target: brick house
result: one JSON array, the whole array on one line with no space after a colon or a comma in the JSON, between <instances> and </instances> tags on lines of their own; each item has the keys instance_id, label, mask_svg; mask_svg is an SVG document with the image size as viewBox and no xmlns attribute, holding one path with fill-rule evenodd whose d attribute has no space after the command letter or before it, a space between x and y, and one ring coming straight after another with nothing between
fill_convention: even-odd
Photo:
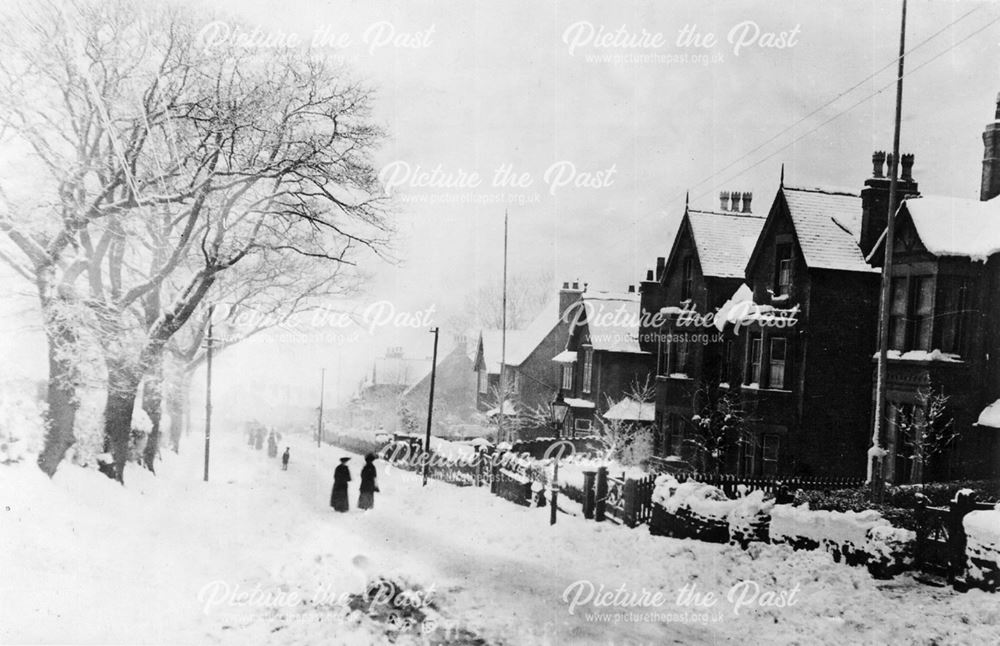
<instances>
[{"instance_id":1,"label":"brick house","mask_svg":"<svg viewBox=\"0 0 1000 646\"><path fill-rule=\"evenodd\" d=\"M889 184L882 171L885 154L875 153L873 176L859 195L836 190L780 186L746 268L746 279L752 293L752 318L738 334L734 352L741 360L739 381L749 440L740 446L738 472L751 475L768 474L863 476L866 468L866 451L870 441L870 406L873 383L871 357L876 348L880 272L865 260L885 225ZM903 156L899 190L903 196L917 193L917 185L911 175L913 156Z\"/></svg>"},{"instance_id":2,"label":"brick house","mask_svg":"<svg viewBox=\"0 0 1000 646\"><path fill-rule=\"evenodd\" d=\"M551 360L561 367L560 391L570 407L562 432L564 438L591 435L598 420L596 416L609 414L622 422L651 424L653 420L653 405L633 391L650 384L655 364L655 354L640 347L640 298L632 285L627 293L584 291L572 313L565 349Z\"/></svg>"},{"instance_id":3,"label":"brick house","mask_svg":"<svg viewBox=\"0 0 1000 646\"><path fill-rule=\"evenodd\" d=\"M546 414L561 382L561 369L550 360L564 349L570 323L564 313L570 310L583 292L579 283L564 283L558 294L547 303L531 323L523 330L507 331L506 354L503 371L508 382L508 407L503 413L511 417L517 417L522 421L515 432L513 423L500 441L510 441L547 435L552 431L546 423L532 418ZM499 330L484 330L480 335L473 368L478 374L476 392L477 408L491 417L500 413L496 394L499 390L502 346Z\"/></svg>"},{"instance_id":4,"label":"brick house","mask_svg":"<svg viewBox=\"0 0 1000 646\"><path fill-rule=\"evenodd\" d=\"M476 381L477 375L472 369L474 361L469 351L465 337L458 337L452 350L439 357L435 373L434 420L434 434L444 436L452 434L453 426L471 422L476 405ZM401 398L418 419L426 419L431 377L429 365L423 375L402 392Z\"/></svg>"},{"instance_id":5,"label":"brick house","mask_svg":"<svg viewBox=\"0 0 1000 646\"><path fill-rule=\"evenodd\" d=\"M751 213L751 193L725 192L720 195L721 206L717 211L686 208L668 256L657 260L657 270L649 272L641 286L642 306L647 318L643 339L657 356L654 368L656 376L654 449L658 455L693 459L692 420L701 407L700 395L710 389L729 388L729 382L736 381L730 373L734 365L734 336L731 329L724 331L714 325L694 321L692 317L717 312L742 284L747 261L764 224L764 218Z\"/></svg>"},{"instance_id":6,"label":"brick house","mask_svg":"<svg viewBox=\"0 0 1000 646\"><path fill-rule=\"evenodd\" d=\"M983 134L985 147L979 201L939 196L911 197L902 201L897 215L894 235L889 324L889 355L886 389L886 421L882 445L888 452L883 469L888 482L903 483L951 479L974 479L1000 476L1000 417L986 410L1000 400L1000 301L1000 221L1000 103L994 120ZM941 423L950 420L958 436L953 445L926 460L913 459L920 454L921 426L927 423L927 409L935 393L947 397ZM873 263L882 264L884 236L872 257Z\"/></svg>"}]
</instances>

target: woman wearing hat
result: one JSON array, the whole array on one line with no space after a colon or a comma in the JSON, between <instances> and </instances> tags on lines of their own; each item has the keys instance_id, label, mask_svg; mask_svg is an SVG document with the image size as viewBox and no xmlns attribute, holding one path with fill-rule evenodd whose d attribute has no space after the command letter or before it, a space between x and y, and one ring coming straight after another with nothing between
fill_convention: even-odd
<instances>
[{"instance_id":1,"label":"woman wearing hat","mask_svg":"<svg viewBox=\"0 0 1000 646\"><path fill-rule=\"evenodd\" d=\"M333 509L339 512L346 512L349 510L348 491L348 483L351 479L350 471L347 465L350 457L342 457L339 464L336 468L334 474L334 482L332 491L330 504Z\"/></svg>"},{"instance_id":2,"label":"woman wearing hat","mask_svg":"<svg viewBox=\"0 0 1000 646\"><path fill-rule=\"evenodd\" d=\"M366 463L361 472L360 491L358 505L359 509L371 509L374 505L374 493L379 491L377 484L377 474L373 463L376 458L374 454L369 454L364 457Z\"/></svg>"}]
</instances>

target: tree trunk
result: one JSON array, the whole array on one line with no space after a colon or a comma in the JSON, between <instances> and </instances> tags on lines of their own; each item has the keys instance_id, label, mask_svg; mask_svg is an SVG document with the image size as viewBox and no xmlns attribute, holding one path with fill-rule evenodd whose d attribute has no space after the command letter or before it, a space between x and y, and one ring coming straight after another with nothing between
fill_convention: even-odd
<instances>
[{"instance_id":1,"label":"tree trunk","mask_svg":"<svg viewBox=\"0 0 1000 646\"><path fill-rule=\"evenodd\" d=\"M143 462L147 469L155 473L154 462L159 453L160 440L161 434L160 427L162 415L163 387L163 358L161 353L155 357L150 375L143 385L142 406L151 421L151 428L143 454Z\"/></svg>"},{"instance_id":2,"label":"tree trunk","mask_svg":"<svg viewBox=\"0 0 1000 646\"><path fill-rule=\"evenodd\" d=\"M76 340L74 331L66 323L60 323L47 313L46 329L48 345L49 373L47 392L46 431L44 447L38 458L38 465L49 477L53 476L69 448L75 443L74 428L76 412L79 406L76 390L76 368L73 355L70 348Z\"/></svg>"},{"instance_id":3,"label":"tree trunk","mask_svg":"<svg viewBox=\"0 0 1000 646\"><path fill-rule=\"evenodd\" d=\"M111 453L112 461L103 463L100 470L109 477L124 483L124 469L128 458L133 414L141 374L135 367L119 361L108 361L108 390L104 416L105 453Z\"/></svg>"},{"instance_id":4,"label":"tree trunk","mask_svg":"<svg viewBox=\"0 0 1000 646\"><path fill-rule=\"evenodd\" d=\"M183 432L187 406L189 383L189 377L185 371L181 371L177 377L172 381L166 393L166 405L170 420L168 433L170 447L173 452L178 453L180 440Z\"/></svg>"}]
</instances>

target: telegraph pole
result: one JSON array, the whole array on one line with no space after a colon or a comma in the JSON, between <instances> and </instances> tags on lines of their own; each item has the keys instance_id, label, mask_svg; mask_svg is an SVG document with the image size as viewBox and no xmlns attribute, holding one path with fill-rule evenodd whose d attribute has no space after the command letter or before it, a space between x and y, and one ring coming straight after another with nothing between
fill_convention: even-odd
<instances>
[{"instance_id":1,"label":"telegraph pole","mask_svg":"<svg viewBox=\"0 0 1000 646\"><path fill-rule=\"evenodd\" d=\"M204 458L204 481L209 482L210 444L211 429L212 407L211 391L212 383L213 353L213 346L214 342L213 335L214 304L209 306L208 317L206 359L206 408L205 431Z\"/></svg>"},{"instance_id":2,"label":"telegraph pole","mask_svg":"<svg viewBox=\"0 0 1000 646\"><path fill-rule=\"evenodd\" d=\"M321 368L321 376L320 399L318 414L317 443L317 447L322 447L323 425L324 393L325 389L325 368Z\"/></svg>"},{"instance_id":3,"label":"telegraph pole","mask_svg":"<svg viewBox=\"0 0 1000 646\"><path fill-rule=\"evenodd\" d=\"M431 331L434 335L434 339L430 380L429 396L425 442L424 448L423 481L423 486L426 486L428 479L428 475L430 451L430 443L432 423L432 417L434 398L437 353L439 332L439 328L435 326Z\"/></svg>"},{"instance_id":4,"label":"telegraph pole","mask_svg":"<svg viewBox=\"0 0 1000 646\"><path fill-rule=\"evenodd\" d=\"M893 263L893 250L895 223L895 212L897 208L897 181L900 156L900 132L904 66L905 36L907 2L903 0L900 35L892 158L889 164L890 181L887 226L884 242L884 256L881 280L879 320L879 351L877 369L875 415L872 442L872 455L868 456L870 475L870 484L877 499L881 498L884 482L884 449L882 445L885 435L887 377L889 310L891 299L891 283Z\"/></svg>"},{"instance_id":5,"label":"telegraph pole","mask_svg":"<svg viewBox=\"0 0 1000 646\"><path fill-rule=\"evenodd\" d=\"M506 395L505 365L506 359L507 308L507 275L508 253L508 214L505 208L504 228L503 264L502 283L502 320L501 343L501 360L499 378L499 386L500 396L497 441L502 442L506 440L504 436L504 422Z\"/></svg>"}]
</instances>

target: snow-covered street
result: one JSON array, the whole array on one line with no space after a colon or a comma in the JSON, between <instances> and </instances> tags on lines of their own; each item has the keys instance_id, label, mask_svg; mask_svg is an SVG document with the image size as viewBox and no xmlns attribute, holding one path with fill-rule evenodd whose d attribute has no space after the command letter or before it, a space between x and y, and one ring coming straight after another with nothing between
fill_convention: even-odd
<instances>
[{"instance_id":1,"label":"snow-covered street","mask_svg":"<svg viewBox=\"0 0 1000 646\"><path fill-rule=\"evenodd\" d=\"M95 472L65 465L51 483L31 463L0 469L3 543L0 642L23 642L283 644L421 642L423 630L436 642L530 644L995 643L1000 634L1000 605L993 596L975 590L966 594L923 586L906 577L879 583L863 570L833 563L829 555L761 545L745 552L739 548L650 536L644 528L632 530L564 515L550 528L546 510L520 508L481 489L455 487L435 481L422 488L419 476L379 464L381 489L374 511L336 514L328 506L332 470L343 450L293 441L290 469L224 434L214 440L211 483L201 482L201 448L192 441L180 456L168 455L156 477L132 468L124 489ZM379 575L406 582L419 590L415 605L435 608L425 623L402 632L345 608L348 596Z\"/></svg>"}]
</instances>

